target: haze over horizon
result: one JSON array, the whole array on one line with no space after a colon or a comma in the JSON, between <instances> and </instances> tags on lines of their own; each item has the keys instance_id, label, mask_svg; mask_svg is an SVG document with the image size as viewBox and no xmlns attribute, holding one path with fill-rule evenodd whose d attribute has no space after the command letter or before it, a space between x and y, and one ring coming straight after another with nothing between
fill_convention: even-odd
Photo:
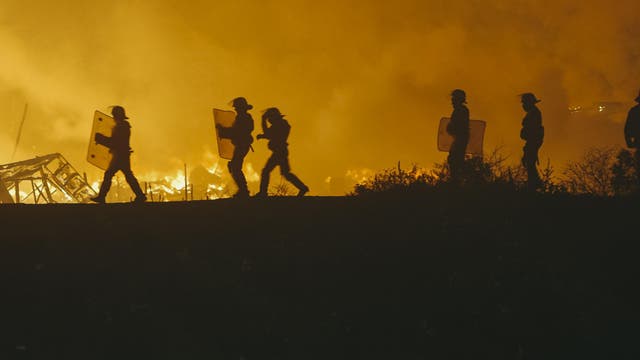
<instances>
[{"instance_id":1,"label":"haze over horizon","mask_svg":"<svg viewBox=\"0 0 640 360\"><path fill-rule=\"evenodd\" d=\"M454 88L466 89L472 118L488 121L484 150L500 147L517 163L523 143L518 136L523 114L517 94L530 91L542 99L541 107L546 134L540 157L560 166L569 159L575 159L590 146L623 145L622 126L640 86L640 47L636 44L640 35L639 2L622 0L612 6L603 1L470 0L465 2L402 0L393 3L364 1L188 1L73 1L64 2L4 0L0 8L0 105L2 109L0 139L0 164L60 151L80 171L86 171L93 180L103 173L85 161L93 112L117 104L124 106L132 124L133 170L137 175L154 172L173 174L185 164L212 166L217 153L211 108L229 108L230 99L244 95L254 107L255 135L260 133L260 110L273 106L279 107L292 124L290 147L292 168L318 195L327 176L342 177L350 170L389 168L400 162L428 167L447 158L435 148L438 119L451 113L449 94ZM580 113L572 115L567 109L576 105L588 106L599 101L621 102L619 110L602 114ZM258 172L269 154L264 141L257 141L247 159ZM10 159L25 102L30 105L17 154Z\"/></svg>"}]
</instances>

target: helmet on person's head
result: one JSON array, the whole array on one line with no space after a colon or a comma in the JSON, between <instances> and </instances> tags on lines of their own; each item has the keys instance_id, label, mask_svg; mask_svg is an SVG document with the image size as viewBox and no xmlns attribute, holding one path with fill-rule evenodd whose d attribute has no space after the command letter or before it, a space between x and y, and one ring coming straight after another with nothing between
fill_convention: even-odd
<instances>
[{"instance_id":1,"label":"helmet on person's head","mask_svg":"<svg viewBox=\"0 0 640 360\"><path fill-rule=\"evenodd\" d=\"M126 116L125 111L125 110L122 106L116 105L117 106L113 106L111 112L112 116L116 119L130 119Z\"/></svg>"},{"instance_id":2,"label":"helmet on person's head","mask_svg":"<svg viewBox=\"0 0 640 360\"><path fill-rule=\"evenodd\" d=\"M532 93L524 93L520 95L521 99L521 102L524 104L535 104L541 101L542 100L537 99L535 95Z\"/></svg>"},{"instance_id":3,"label":"helmet on person's head","mask_svg":"<svg viewBox=\"0 0 640 360\"><path fill-rule=\"evenodd\" d=\"M460 89L456 89L451 92L451 98L456 101L458 100L464 103L466 103L466 92Z\"/></svg>"},{"instance_id":4,"label":"helmet on person's head","mask_svg":"<svg viewBox=\"0 0 640 360\"><path fill-rule=\"evenodd\" d=\"M281 113L279 109L275 107L271 107L271 108L266 109L263 114L263 115L265 118L274 119L280 119L284 118L285 115Z\"/></svg>"},{"instance_id":5,"label":"helmet on person's head","mask_svg":"<svg viewBox=\"0 0 640 360\"><path fill-rule=\"evenodd\" d=\"M237 109L248 110L249 110L253 109L253 106L249 104L248 103L245 97L238 97L232 100L232 106Z\"/></svg>"}]
</instances>

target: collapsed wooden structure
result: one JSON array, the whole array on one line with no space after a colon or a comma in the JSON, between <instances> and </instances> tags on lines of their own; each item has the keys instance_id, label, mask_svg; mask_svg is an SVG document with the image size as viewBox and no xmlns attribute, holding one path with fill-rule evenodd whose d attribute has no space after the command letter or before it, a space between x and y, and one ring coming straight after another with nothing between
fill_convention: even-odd
<instances>
[{"instance_id":1,"label":"collapsed wooden structure","mask_svg":"<svg viewBox=\"0 0 640 360\"><path fill-rule=\"evenodd\" d=\"M84 203L89 202L90 198L97 195L95 191L88 183L85 176L80 175L67 160L59 153L36 157L32 159L0 165L0 203L31 203L35 204L48 203Z\"/></svg>"}]
</instances>

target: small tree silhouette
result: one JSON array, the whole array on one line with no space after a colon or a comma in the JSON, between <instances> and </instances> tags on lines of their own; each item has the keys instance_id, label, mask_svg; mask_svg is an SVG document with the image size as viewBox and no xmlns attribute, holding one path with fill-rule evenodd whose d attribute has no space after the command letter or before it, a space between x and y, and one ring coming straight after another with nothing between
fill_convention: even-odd
<instances>
[{"instance_id":1,"label":"small tree silhouette","mask_svg":"<svg viewBox=\"0 0 640 360\"><path fill-rule=\"evenodd\" d=\"M545 167L540 169L540 173L541 187L540 191L546 193L556 194L563 193L567 193L567 187L562 183L556 183L554 180L554 176L555 170L551 164L548 158ZM519 168L523 171L523 174L525 170L523 166Z\"/></svg>"},{"instance_id":2,"label":"small tree silhouette","mask_svg":"<svg viewBox=\"0 0 640 360\"><path fill-rule=\"evenodd\" d=\"M616 195L626 195L636 193L640 190L640 158L638 154L634 154L630 151L626 149L621 149L618 153L616 160L611 169L612 173L612 184L613 190Z\"/></svg>"},{"instance_id":3,"label":"small tree silhouette","mask_svg":"<svg viewBox=\"0 0 640 360\"><path fill-rule=\"evenodd\" d=\"M291 187L287 181L282 177L281 176L280 181L277 185L275 185L271 186L269 193L270 196L292 196L293 194Z\"/></svg>"},{"instance_id":4,"label":"small tree silhouette","mask_svg":"<svg viewBox=\"0 0 640 360\"><path fill-rule=\"evenodd\" d=\"M611 196L615 194L613 183L613 174L612 169L615 162L615 157L616 149L612 147L598 148L593 147L587 150L579 161L569 161L563 172L563 178L562 183L570 193L581 194L588 194L600 196Z\"/></svg>"}]
</instances>

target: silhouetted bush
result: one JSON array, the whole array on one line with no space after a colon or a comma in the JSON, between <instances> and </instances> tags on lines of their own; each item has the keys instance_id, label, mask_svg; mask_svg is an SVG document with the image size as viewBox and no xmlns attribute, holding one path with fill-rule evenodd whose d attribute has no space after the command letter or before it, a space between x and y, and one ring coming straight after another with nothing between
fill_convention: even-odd
<instances>
[{"instance_id":1,"label":"silhouetted bush","mask_svg":"<svg viewBox=\"0 0 640 360\"><path fill-rule=\"evenodd\" d=\"M639 185L640 185L639 172L640 167L639 158L630 151L622 148L618 153L616 160L611 169L612 173L612 184L613 192L617 195L626 195L636 193L640 190Z\"/></svg>"},{"instance_id":2,"label":"silhouetted bush","mask_svg":"<svg viewBox=\"0 0 640 360\"><path fill-rule=\"evenodd\" d=\"M348 195L361 195L373 193L398 192L403 192L420 190L424 190L437 185L439 181L438 170L426 172L415 165L409 170L402 169L399 163L396 168L386 169L361 183L355 185L354 191Z\"/></svg>"},{"instance_id":3,"label":"silhouetted bush","mask_svg":"<svg viewBox=\"0 0 640 360\"><path fill-rule=\"evenodd\" d=\"M551 165L548 159L544 168L539 169L541 184L540 192L551 194L566 194L568 191L566 186L562 182L558 182L554 181L555 175L554 177L555 171Z\"/></svg>"},{"instance_id":4,"label":"silhouetted bush","mask_svg":"<svg viewBox=\"0 0 640 360\"><path fill-rule=\"evenodd\" d=\"M562 182L570 193L579 194L587 194L601 196L610 196L614 195L614 191L612 183L613 177L612 168L614 164L616 149L612 147L594 148L588 149L579 161L570 161L564 169Z\"/></svg>"},{"instance_id":5,"label":"silhouetted bush","mask_svg":"<svg viewBox=\"0 0 640 360\"><path fill-rule=\"evenodd\" d=\"M626 195L638 192L639 188L638 176L640 167L637 157L629 150L613 147L593 148L587 150L579 161L570 161L564 169L561 183L571 194L584 194L600 196L613 196Z\"/></svg>"},{"instance_id":6,"label":"silhouetted bush","mask_svg":"<svg viewBox=\"0 0 640 360\"><path fill-rule=\"evenodd\" d=\"M518 191L526 188L526 172L522 166L510 166L506 164L507 157L501 154L501 149L496 149L484 157L471 157L466 159L462 171L461 181L456 184L452 183L450 171L446 162L435 164L433 169L429 170L419 168L415 165L409 170L402 169L399 164L394 168L386 169L363 182L356 185L353 192L348 195L359 195L392 192L396 193L422 191L445 186L449 187L453 185L460 188L485 188L490 187L494 189L509 191ZM548 162L546 166L540 173L543 184L540 191L554 193L564 191L562 186L552 181L554 170Z\"/></svg>"}]
</instances>

